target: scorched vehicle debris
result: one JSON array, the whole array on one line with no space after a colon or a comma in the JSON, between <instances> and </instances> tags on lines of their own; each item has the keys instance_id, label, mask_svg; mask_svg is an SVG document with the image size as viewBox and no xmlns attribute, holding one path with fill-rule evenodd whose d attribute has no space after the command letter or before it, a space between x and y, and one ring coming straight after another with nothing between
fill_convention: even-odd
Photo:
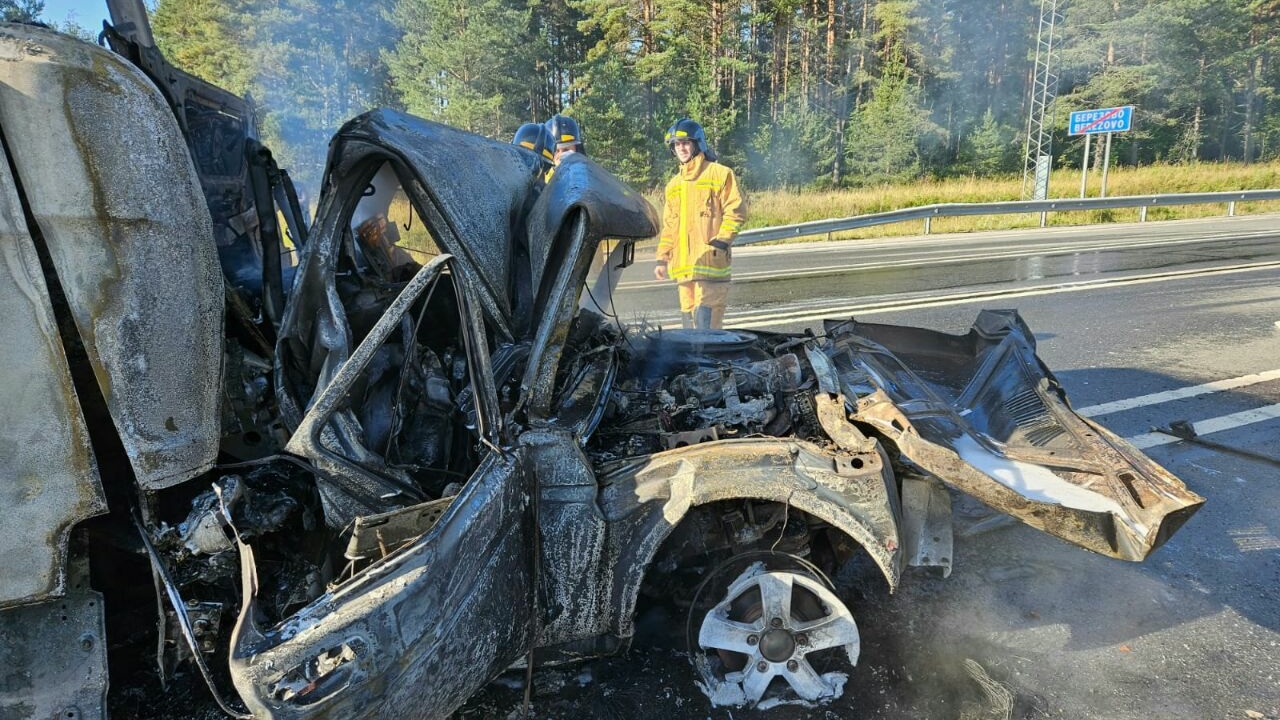
<instances>
[{"instance_id":1,"label":"scorched vehicle debris","mask_svg":"<svg viewBox=\"0 0 1280 720\"><path fill-rule=\"evenodd\" d=\"M818 335L672 330L622 323L611 301L636 242L656 233L649 203L585 157L570 155L544 187L532 152L386 109L352 119L333 138L314 223L307 224L288 177L255 138L252 110L243 100L172 69L152 45L143 22L117 20L105 49L35 26L0 25L0 233L8 281L0 284L0 397L7 412L0 490L5 520L0 546L0 716L30 718L174 715L183 683L197 678L230 715L261 718L446 717L493 676L520 663L558 663L614 652L628 645L642 596L660 593L692 614L694 673L714 701L745 706L775 696L814 702L837 696L860 647L856 621L825 576L855 555L872 564L891 590L907 565L951 569L950 487L1079 547L1124 560L1145 559L1203 502L1132 446L1072 410L1016 312L982 311L966 335L834 319Z\"/></svg>"}]
</instances>

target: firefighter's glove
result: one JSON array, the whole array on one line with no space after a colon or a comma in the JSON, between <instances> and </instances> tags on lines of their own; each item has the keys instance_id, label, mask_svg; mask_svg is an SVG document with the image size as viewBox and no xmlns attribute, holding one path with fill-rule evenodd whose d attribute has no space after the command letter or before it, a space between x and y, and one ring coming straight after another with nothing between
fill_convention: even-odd
<instances>
[{"instance_id":1,"label":"firefighter's glove","mask_svg":"<svg viewBox=\"0 0 1280 720\"><path fill-rule=\"evenodd\" d=\"M712 239L709 244L714 248L723 251L728 251L730 246L728 242L720 239Z\"/></svg>"}]
</instances>

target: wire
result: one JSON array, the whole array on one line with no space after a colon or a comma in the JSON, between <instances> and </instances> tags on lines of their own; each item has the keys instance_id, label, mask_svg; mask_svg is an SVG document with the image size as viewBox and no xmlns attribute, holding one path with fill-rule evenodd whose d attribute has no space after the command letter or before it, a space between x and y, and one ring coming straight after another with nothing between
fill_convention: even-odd
<instances>
[{"instance_id":1,"label":"wire","mask_svg":"<svg viewBox=\"0 0 1280 720\"><path fill-rule=\"evenodd\" d=\"M414 213L415 215L413 203L409 202L408 222L402 225L405 232L407 232L411 230L413 223Z\"/></svg>"},{"instance_id":2,"label":"wire","mask_svg":"<svg viewBox=\"0 0 1280 720\"><path fill-rule=\"evenodd\" d=\"M384 460L389 458L392 444L396 439L401 428L399 426L402 420L400 409L400 402L403 392L409 367L409 363L418 344L417 339L427 309L439 284L439 275L432 282L420 309L411 335L408 339L408 343L404 350L404 357L402 362L397 390L392 405L393 422L384 449L383 456Z\"/></svg>"},{"instance_id":3,"label":"wire","mask_svg":"<svg viewBox=\"0 0 1280 720\"><path fill-rule=\"evenodd\" d=\"M284 461L290 463L307 471L314 473L315 469L310 463L300 458L286 454L276 454L260 458L247 461L215 465L215 468L221 470L229 470L261 466L270 464L277 461Z\"/></svg>"},{"instance_id":4,"label":"wire","mask_svg":"<svg viewBox=\"0 0 1280 720\"><path fill-rule=\"evenodd\" d=\"M769 551L774 552L781 541L785 536L786 528L789 521L789 512L791 505L791 499L794 494L795 490L794 487L788 494L784 507L784 515L778 538L774 542Z\"/></svg>"},{"instance_id":5,"label":"wire","mask_svg":"<svg viewBox=\"0 0 1280 720\"><path fill-rule=\"evenodd\" d=\"M213 698L219 707L225 714L238 720L252 720L252 715L233 708L225 701L215 684L211 673L203 656L203 650L198 646L184 602L176 585L169 574L138 515L136 507L131 514L133 522L141 539L154 573L159 576L164 587L166 597L173 608L185 641L202 676Z\"/></svg>"},{"instance_id":6,"label":"wire","mask_svg":"<svg viewBox=\"0 0 1280 720\"><path fill-rule=\"evenodd\" d=\"M614 311L614 319L621 335L630 350L634 352L635 348L628 333L623 326L617 314L616 307L613 295L616 283L610 282L608 286L609 290L609 298L610 306ZM606 265L607 269L611 268L606 259Z\"/></svg>"},{"instance_id":7,"label":"wire","mask_svg":"<svg viewBox=\"0 0 1280 720\"><path fill-rule=\"evenodd\" d=\"M605 317L613 319L622 338L631 350L636 350L617 313L614 301L614 283L610 277L615 268L606 255L602 272L610 281L606 283L608 290L609 312L604 308L594 296L590 283L585 284L585 288L592 303ZM610 252L610 256L614 253Z\"/></svg>"}]
</instances>

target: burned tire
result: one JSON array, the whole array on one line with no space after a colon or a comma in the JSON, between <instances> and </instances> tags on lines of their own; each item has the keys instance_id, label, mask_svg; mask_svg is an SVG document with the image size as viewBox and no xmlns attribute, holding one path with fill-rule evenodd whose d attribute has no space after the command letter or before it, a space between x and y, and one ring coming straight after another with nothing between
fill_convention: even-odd
<instances>
[{"instance_id":1,"label":"burned tire","mask_svg":"<svg viewBox=\"0 0 1280 720\"><path fill-rule=\"evenodd\" d=\"M753 706L791 702L823 702L841 696L851 666L857 663L861 639L854 618L822 573L802 558L781 553L757 552L738 555L715 569L703 580L690 613L688 630L690 657L703 688L715 705Z\"/></svg>"}]
</instances>

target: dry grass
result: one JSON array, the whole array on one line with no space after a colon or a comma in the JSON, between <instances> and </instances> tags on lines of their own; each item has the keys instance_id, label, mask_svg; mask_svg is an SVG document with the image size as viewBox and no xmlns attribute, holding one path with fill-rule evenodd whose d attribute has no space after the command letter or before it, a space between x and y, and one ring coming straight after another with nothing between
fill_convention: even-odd
<instances>
[{"instance_id":1,"label":"dry grass","mask_svg":"<svg viewBox=\"0 0 1280 720\"><path fill-rule=\"evenodd\" d=\"M395 230L395 245L405 250L418 262L424 264L443 253L428 230L425 223L414 209L407 196L401 191L395 195L388 210L390 222L402 222Z\"/></svg>"},{"instance_id":2,"label":"dry grass","mask_svg":"<svg viewBox=\"0 0 1280 720\"><path fill-rule=\"evenodd\" d=\"M1021 199L1021 176L1006 176L994 178L959 178L925 181L904 185L830 191L758 191L750 193L748 229L867 214L940 203L976 203ZM1109 196L1222 191L1280 188L1280 161L1266 164L1206 163L1189 166L1156 165L1137 168L1115 168L1108 177ZM967 232L1037 226L1040 218L1034 214L936 218L932 222L931 232ZM1127 209L1049 214L1048 224L1055 226L1138 221L1139 209ZM1225 206L1218 204L1148 209L1148 221L1225 215ZM840 239L920 234L923 230L920 220L835 234ZM1062 168L1052 175L1049 196L1055 198L1079 197L1080 172ZM1237 203L1236 214L1280 212L1280 201ZM1088 196L1097 197L1101 184L1100 173L1090 175ZM649 197L660 208L661 197Z\"/></svg>"}]
</instances>

